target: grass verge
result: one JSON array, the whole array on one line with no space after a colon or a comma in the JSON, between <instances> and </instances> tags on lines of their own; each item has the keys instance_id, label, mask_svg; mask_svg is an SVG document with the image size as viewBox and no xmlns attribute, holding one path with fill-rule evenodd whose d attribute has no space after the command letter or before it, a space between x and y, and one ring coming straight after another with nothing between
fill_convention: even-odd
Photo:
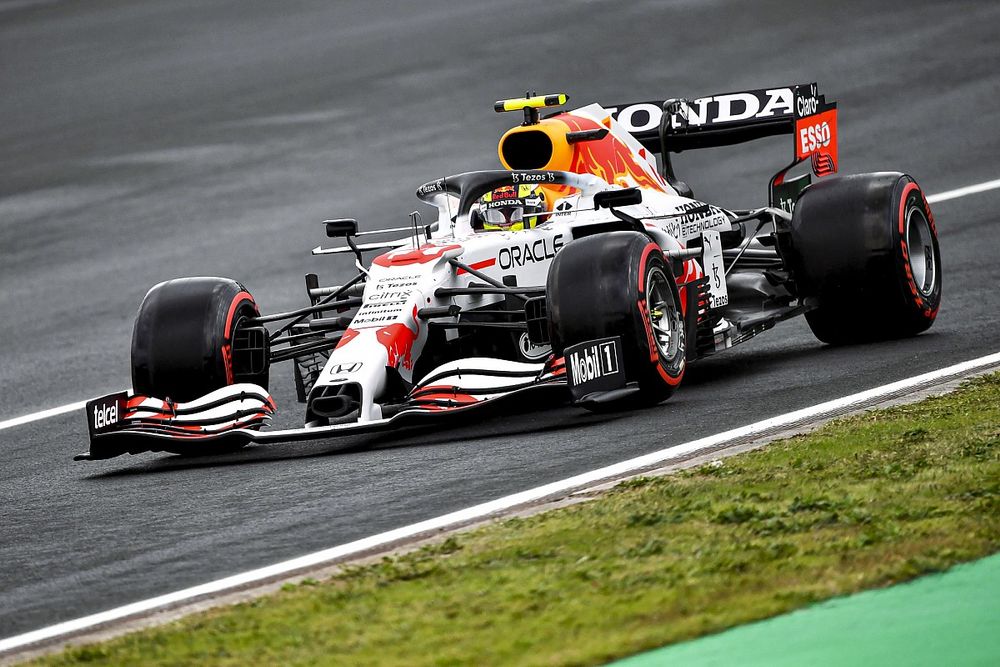
<instances>
[{"instance_id":1,"label":"grass verge","mask_svg":"<svg viewBox=\"0 0 1000 667\"><path fill-rule=\"evenodd\" d=\"M42 658L35 664L347 664L352 665L593 664L784 612L825 598L898 582L1000 550L1000 373L973 380L952 394L834 422L814 433L771 444L766 448L667 477L630 480L595 501L529 517L506 520L376 564L353 568L322 582L307 580L251 602L197 614L171 624Z\"/></svg>"}]
</instances>

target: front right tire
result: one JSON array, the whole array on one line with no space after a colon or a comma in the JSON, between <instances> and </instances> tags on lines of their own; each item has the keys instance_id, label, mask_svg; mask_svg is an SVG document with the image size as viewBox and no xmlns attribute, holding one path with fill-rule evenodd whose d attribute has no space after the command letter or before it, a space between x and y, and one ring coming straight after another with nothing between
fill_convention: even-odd
<instances>
[{"instance_id":1,"label":"front right tire","mask_svg":"<svg viewBox=\"0 0 1000 667\"><path fill-rule=\"evenodd\" d=\"M620 336L627 380L637 383L640 390L638 404L653 405L667 399L680 386L686 367L686 348L684 318L675 278L658 245L643 233L622 231L598 234L574 241L561 250L550 265L546 287L546 301L553 351L558 357L567 348L575 344L606 337ZM623 408L627 405L601 404L592 409Z\"/></svg>"}]
</instances>

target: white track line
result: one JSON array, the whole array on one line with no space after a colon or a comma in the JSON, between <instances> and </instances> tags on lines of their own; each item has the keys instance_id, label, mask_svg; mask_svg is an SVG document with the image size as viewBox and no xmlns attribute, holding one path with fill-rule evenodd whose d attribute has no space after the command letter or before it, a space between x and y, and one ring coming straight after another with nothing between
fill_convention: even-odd
<instances>
[{"instance_id":1,"label":"white track line","mask_svg":"<svg viewBox=\"0 0 1000 667\"><path fill-rule=\"evenodd\" d=\"M82 401L73 403L5 420L0 422L0 430L6 429L56 416L79 409L83 409L86 405L86 401Z\"/></svg>"},{"instance_id":2,"label":"white track line","mask_svg":"<svg viewBox=\"0 0 1000 667\"><path fill-rule=\"evenodd\" d=\"M73 403L5 420L0 422L0 431L10 428L70 412L85 406L85 401ZM976 184L928 196L927 200L930 204L962 197L994 189L1000 188L1000 179Z\"/></svg>"},{"instance_id":3,"label":"white track line","mask_svg":"<svg viewBox=\"0 0 1000 667\"><path fill-rule=\"evenodd\" d=\"M431 519L264 567L91 615L46 627L0 641L0 653L73 634L105 624L193 600L276 579L415 537L480 520L510 509L604 481L655 468L667 461L719 446L732 441L772 433L778 429L829 417L884 397L899 395L920 386L962 377L978 370L1000 365L1000 352L827 402L648 454Z\"/></svg>"},{"instance_id":4,"label":"white track line","mask_svg":"<svg viewBox=\"0 0 1000 667\"><path fill-rule=\"evenodd\" d=\"M962 197L995 189L1000 188L1000 179L999 179L976 184L928 196L926 200L930 203L936 203Z\"/></svg>"}]
</instances>

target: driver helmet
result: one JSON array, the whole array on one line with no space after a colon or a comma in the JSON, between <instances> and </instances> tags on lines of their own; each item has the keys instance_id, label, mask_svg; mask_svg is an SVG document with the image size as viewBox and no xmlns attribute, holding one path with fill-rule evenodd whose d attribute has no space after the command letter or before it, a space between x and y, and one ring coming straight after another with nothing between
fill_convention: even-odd
<instances>
[{"instance_id":1,"label":"driver helmet","mask_svg":"<svg viewBox=\"0 0 1000 667\"><path fill-rule=\"evenodd\" d=\"M531 184L502 186L484 195L474 206L471 212L473 229L477 231L519 231L536 227L548 219L548 209L546 195L540 186Z\"/></svg>"}]
</instances>

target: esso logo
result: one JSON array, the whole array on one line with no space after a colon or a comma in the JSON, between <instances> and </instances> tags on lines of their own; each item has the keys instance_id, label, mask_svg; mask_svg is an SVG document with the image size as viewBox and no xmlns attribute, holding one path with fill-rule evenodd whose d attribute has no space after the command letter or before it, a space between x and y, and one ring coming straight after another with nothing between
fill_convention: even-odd
<instances>
[{"instance_id":1,"label":"esso logo","mask_svg":"<svg viewBox=\"0 0 1000 667\"><path fill-rule=\"evenodd\" d=\"M820 148L825 147L830 145L832 136L830 127L828 122L824 122L799 129L800 152L803 154L808 154Z\"/></svg>"}]
</instances>

